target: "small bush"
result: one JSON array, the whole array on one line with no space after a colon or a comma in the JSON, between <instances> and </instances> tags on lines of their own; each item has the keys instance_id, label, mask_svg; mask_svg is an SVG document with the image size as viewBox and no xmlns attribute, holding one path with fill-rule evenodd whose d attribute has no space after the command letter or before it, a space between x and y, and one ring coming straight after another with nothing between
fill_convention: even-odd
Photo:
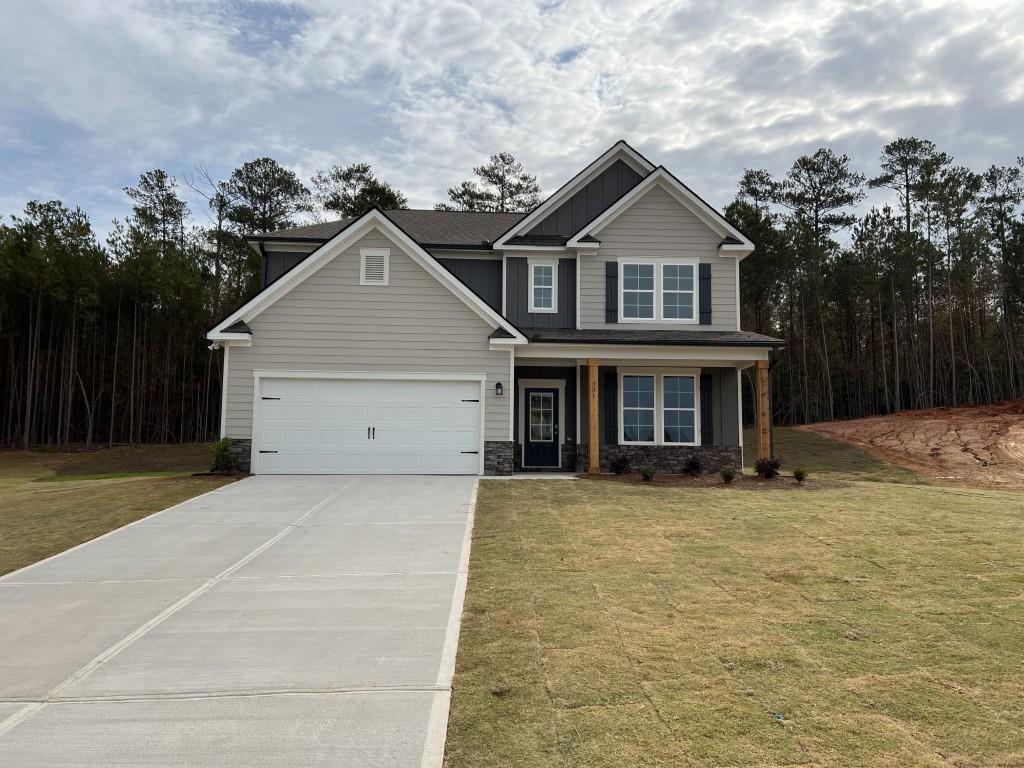
<instances>
[{"instance_id":1,"label":"small bush","mask_svg":"<svg viewBox=\"0 0 1024 768\"><path fill-rule=\"evenodd\" d=\"M763 458L756 461L755 468L756 474L762 478L768 480L778 478L781 465L781 461L776 458Z\"/></svg>"},{"instance_id":2,"label":"small bush","mask_svg":"<svg viewBox=\"0 0 1024 768\"><path fill-rule=\"evenodd\" d=\"M684 474L691 476L696 476L701 474L702 468L701 463L698 457L694 456L689 458L684 466Z\"/></svg>"},{"instance_id":3,"label":"small bush","mask_svg":"<svg viewBox=\"0 0 1024 768\"><path fill-rule=\"evenodd\" d=\"M808 471L803 467L796 467L793 471L793 475L797 482L801 483L808 478Z\"/></svg>"},{"instance_id":4,"label":"small bush","mask_svg":"<svg viewBox=\"0 0 1024 768\"><path fill-rule=\"evenodd\" d=\"M610 461L610 467L613 473L617 475L621 475L627 473L629 470L629 459L625 456L619 456Z\"/></svg>"},{"instance_id":5,"label":"small bush","mask_svg":"<svg viewBox=\"0 0 1024 768\"><path fill-rule=\"evenodd\" d=\"M650 466L646 465L640 468L640 473L645 481L650 482L656 474L655 470Z\"/></svg>"},{"instance_id":6,"label":"small bush","mask_svg":"<svg viewBox=\"0 0 1024 768\"><path fill-rule=\"evenodd\" d=\"M735 477L736 473L733 467L724 467L719 473L722 480L724 484L730 484Z\"/></svg>"},{"instance_id":7,"label":"small bush","mask_svg":"<svg viewBox=\"0 0 1024 768\"><path fill-rule=\"evenodd\" d=\"M213 464L211 468L212 472L230 473L238 468L237 456L233 449L233 441L229 437L224 437L215 443L214 450Z\"/></svg>"}]
</instances>

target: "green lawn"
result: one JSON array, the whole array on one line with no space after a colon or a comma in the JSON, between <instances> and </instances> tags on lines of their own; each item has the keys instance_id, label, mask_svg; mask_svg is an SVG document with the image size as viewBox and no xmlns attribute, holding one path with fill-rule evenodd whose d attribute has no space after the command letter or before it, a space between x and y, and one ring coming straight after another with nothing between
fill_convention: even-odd
<instances>
[{"instance_id":1,"label":"green lawn","mask_svg":"<svg viewBox=\"0 0 1024 768\"><path fill-rule=\"evenodd\" d=\"M776 456L781 459L783 472L790 474L795 467L804 466L814 477L875 481L923 483L928 481L908 469L884 462L854 446L803 429L778 427L774 431L774 451ZM754 429L747 429L744 435L744 451L748 465L752 467L757 454Z\"/></svg>"},{"instance_id":2,"label":"green lawn","mask_svg":"<svg viewBox=\"0 0 1024 768\"><path fill-rule=\"evenodd\" d=\"M213 446L206 444L128 447L68 453L0 451L0 574L12 571L93 538L128 523L231 481L227 478L191 478L190 473L209 469Z\"/></svg>"},{"instance_id":3,"label":"green lawn","mask_svg":"<svg viewBox=\"0 0 1024 768\"><path fill-rule=\"evenodd\" d=\"M851 481L838 487L765 492L736 489L653 488L600 481L485 482L481 484L446 752L447 768L582 766L1024 766L1024 496L1016 493L910 484L913 476L813 434L778 429L778 450L819 475ZM878 477L902 482L862 482L858 477Z\"/></svg>"}]
</instances>

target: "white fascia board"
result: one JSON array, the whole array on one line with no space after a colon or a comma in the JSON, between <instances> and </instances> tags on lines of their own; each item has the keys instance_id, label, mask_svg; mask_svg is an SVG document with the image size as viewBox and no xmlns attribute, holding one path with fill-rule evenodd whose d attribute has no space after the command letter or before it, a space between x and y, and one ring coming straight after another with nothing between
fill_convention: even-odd
<instances>
[{"instance_id":1,"label":"white fascia board","mask_svg":"<svg viewBox=\"0 0 1024 768\"><path fill-rule=\"evenodd\" d=\"M503 245L499 250L506 251L522 251L537 252L541 251L550 252L566 252L569 250L564 246L550 246L528 245ZM496 250L499 247L495 246Z\"/></svg>"},{"instance_id":2,"label":"white fascia board","mask_svg":"<svg viewBox=\"0 0 1024 768\"><path fill-rule=\"evenodd\" d=\"M517 223L494 243L493 247L496 249L515 246L505 246L507 240L528 229L586 185L617 160L621 159L639 173L649 173L654 170L654 166L625 142L621 140L580 172L529 214Z\"/></svg>"},{"instance_id":3,"label":"white fascia board","mask_svg":"<svg viewBox=\"0 0 1024 768\"><path fill-rule=\"evenodd\" d=\"M533 343L520 350L517 356L521 361L527 358L553 358L577 360L597 358L603 361L630 360L673 361L680 363L716 362L720 365L733 366L744 366L759 360L768 360L771 348L767 347L626 345L625 345Z\"/></svg>"},{"instance_id":4,"label":"white fascia board","mask_svg":"<svg viewBox=\"0 0 1024 768\"><path fill-rule=\"evenodd\" d=\"M245 333L229 333L212 331L207 334L207 339L211 341L225 346L229 345L238 346L251 346L252 339L251 334Z\"/></svg>"},{"instance_id":5,"label":"white fascia board","mask_svg":"<svg viewBox=\"0 0 1024 768\"><path fill-rule=\"evenodd\" d=\"M207 336L210 340L238 321L248 322L338 255L353 243L376 227L394 241L418 264L461 299L479 316L494 328L502 328L524 344L527 340L516 328L492 309L442 266L428 253L378 210L373 209L341 231L315 251L306 259L215 327Z\"/></svg>"},{"instance_id":6,"label":"white fascia board","mask_svg":"<svg viewBox=\"0 0 1024 768\"><path fill-rule=\"evenodd\" d=\"M750 253L755 246L738 230L662 167L659 167L594 220L585 226L567 242L567 246L575 248L588 246L586 242L581 242L581 238L587 235L594 235L610 223L656 185L660 186L720 236L732 236L741 242L737 246L720 246L720 250L724 248L735 248Z\"/></svg>"},{"instance_id":7,"label":"white fascia board","mask_svg":"<svg viewBox=\"0 0 1024 768\"><path fill-rule=\"evenodd\" d=\"M740 261L755 251L753 244L723 244L719 246L719 255L726 256L736 257L737 261Z\"/></svg>"}]
</instances>

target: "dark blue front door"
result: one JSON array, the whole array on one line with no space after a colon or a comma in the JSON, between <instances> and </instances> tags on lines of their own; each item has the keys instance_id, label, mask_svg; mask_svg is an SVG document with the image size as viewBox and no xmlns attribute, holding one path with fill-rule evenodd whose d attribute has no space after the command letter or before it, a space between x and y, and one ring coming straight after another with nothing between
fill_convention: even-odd
<instances>
[{"instance_id":1,"label":"dark blue front door","mask_svg":"<svg viewBox=\"0 0 1024 768\"><path fill-rule=\"evenodd\" d=\"M523 463L525 467L560 467L558 403L558 388L527 388L525 392L524 447L524 459Z\"/></svg>"}]
</instances>

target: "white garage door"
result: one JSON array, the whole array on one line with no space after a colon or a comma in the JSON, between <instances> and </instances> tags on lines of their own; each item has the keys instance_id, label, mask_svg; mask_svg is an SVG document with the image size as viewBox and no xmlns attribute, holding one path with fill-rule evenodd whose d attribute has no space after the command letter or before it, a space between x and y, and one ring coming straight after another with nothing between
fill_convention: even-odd
<instances>
[{"instance_id":1,"label":"white garage door","mask_svg":"<svg viewBox=\"0 0 1024 768\"><path fill-rule=\"evenodd\" d=\"M294 474L375 474L398 473L429 474L477 474L480 468L481 430L480 382L474 381L282 379L261 379L260 401L262 437L258 439L258 472Z\"/></svg>"}]
</instances>

